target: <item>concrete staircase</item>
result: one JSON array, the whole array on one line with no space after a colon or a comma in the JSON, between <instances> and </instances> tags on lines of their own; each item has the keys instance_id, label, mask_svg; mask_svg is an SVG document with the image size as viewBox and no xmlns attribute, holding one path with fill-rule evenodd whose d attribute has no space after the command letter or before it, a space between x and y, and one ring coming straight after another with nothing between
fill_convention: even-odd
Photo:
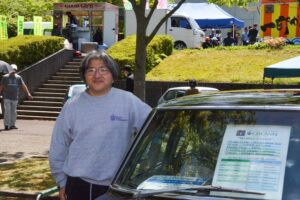
<instances>
[{"instance_id":1,"label":"concrete staircase","mask_svg":"<svg viewBox=\"0 0 300 200\"><path fill-rule=\"evenodd\" d=\"M55 120L57 116L58 116L63 105L64 98L68 89L70 85L80 83L83 81L80 78L79 69L82 58L75 58L64 66L54 75L32 94L33 96L33 100L25 100L18 106L17 111L17 118L20 119L50 120Z\"/></svg>"}]
</instances>

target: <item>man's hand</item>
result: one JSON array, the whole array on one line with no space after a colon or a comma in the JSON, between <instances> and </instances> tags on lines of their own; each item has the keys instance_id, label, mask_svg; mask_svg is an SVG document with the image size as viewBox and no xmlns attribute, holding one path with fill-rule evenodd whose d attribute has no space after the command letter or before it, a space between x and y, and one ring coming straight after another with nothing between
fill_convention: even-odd
<instances>
[{"instance_id":1,"label":"man's hand","mask_svg":"<svg viewBox=\"0 0 300 200\"><path fill-rule=\"evenodd\" d=\"M61 187L59 190L59 196L60 200L67 200L67 198L65 192L65 187Z\"/></svg>"}]
</instances>

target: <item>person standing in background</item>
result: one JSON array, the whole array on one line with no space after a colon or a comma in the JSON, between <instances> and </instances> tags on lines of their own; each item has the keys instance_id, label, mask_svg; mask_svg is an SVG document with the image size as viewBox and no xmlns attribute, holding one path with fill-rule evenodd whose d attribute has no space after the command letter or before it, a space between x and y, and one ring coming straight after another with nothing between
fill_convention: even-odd
<instances>
[{"instance_id":1,"label":"person standing in background","mask_svg":"<svg viewBox=\"0 0 300 200\"><path fill-rule=\"evenodd\" d=\"M253 44L257 42L258 31L257 28L257 24L254 24L252 28L250 29L249 30L248 34L249 40L249 44Z\"/></svg>"},{"instance_id":2,"label":"person standing in background","mask_svg":"<svg viewBox=\"0 0 300 200\"><path fill-rule=\"evenodd\" d=\"M12 71L5 75L3 77L1 81L0 90L0 94L2 93L4 104L4 129L7 130L13 129L17 129L17 128L15 124L16 123L17 107L19 95L19 90L20 86L21 86L24 92L30 100L33 99L33 98L30 93L22 78L16 73L17 69L17 65L11 63Z\"/></svg>"},{"instance_id":3,"label":"person standing in background","mask_svg":"<svg viewBox=\"0 0 300 200\"><path fill-rule=\"evenodd\" d=\"M197 81L193 79L194 80L190 80L188 83L190 87L190 89L186 90L185 95L189 95L198 94L199 92L200 91L196 88L197 84Z\"/></svg>"},{"instance_id":4,"label":"person standing in background","mask_svg":"<svg viewBox=\"0 0 300 200\"><path fill-rule=\"evenodd\" d=\"M244 29L244 31L242 35L242 42L243 46L247 46L249 44L248 29L246 26Z\"/></svg>"},{"instance_id":5,"label":"person standing in background","mask_svg":"<svg viewBox=\"0 0 300 200\"><path fill-rule=\"evenodd\" d=\"M132 92L133 94L134 90L134 74L132 73L132 69L130 65L125 65L123 70L124 72L124 74L126 78L126 91Z\"/></svg>"},{"instance_id":6,"label":"person standing in background","mask_svg":"<svg viewBox=\"0 0 300 200\"><path fill-rule=\"evenodd\" d=\"M54 24L53 28L51 32L51 36L62 36L62 33L60 28L59 28L58 24Z\"/></svg>"},{"instance_id":7,"label":"person standing in background","mask_svg":"<svg viewBox=\"0 0 300 200\"><path fill-rule=\"evenodd\" d=\"M67 12L66 13L68 17L69 24L72 25L73 24L78 25L78 22L75 16L69 11Z\"/></svg>"}]
</instances>

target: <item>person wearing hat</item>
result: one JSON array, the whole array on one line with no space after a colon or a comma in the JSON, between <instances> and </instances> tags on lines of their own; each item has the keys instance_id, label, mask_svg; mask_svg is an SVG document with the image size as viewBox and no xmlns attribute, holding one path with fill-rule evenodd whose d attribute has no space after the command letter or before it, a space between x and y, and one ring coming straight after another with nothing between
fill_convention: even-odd
<instances>
[{"instance_id":1,"label":"person wearing hat","mask_svg":"<svg viewBox=\"0 0 300 200\"><path fill-rule=\"evenodd\" d=\"M86 55L81 64L80 69L81 76L87 87L85 91L70 99L65 103L55 123L52 135L49 154L49 160L51 172L55 180L59 187L59 195L61 200L72 200L93 199L104 194L107 190L132 141L134 134L139 131L152 108L146 104L133 94L127 91L116 88L112 86L119 76L119 68L115 61L107 54L103 51L92 51Z\"/></svg>"},{"instance_id":2,"label":"person wearing hat","mask_svg":"<svg viewBox=\"0 0 300 200\"><path fill-rule=\"evenodd\" d=\"M30 100L32 97L30 93L21 76L20 76L16 73L17 69L17 65L13 64L11 64L12 69L8 74L4 75L1 81L0 90L1 95L2 93L4 104L4 129L7 130L13 129L17 129L16 124L15 126L16 120L16 111L18 102L19 94L19 88L21 87Z\"/></svg>"}]
</instances>

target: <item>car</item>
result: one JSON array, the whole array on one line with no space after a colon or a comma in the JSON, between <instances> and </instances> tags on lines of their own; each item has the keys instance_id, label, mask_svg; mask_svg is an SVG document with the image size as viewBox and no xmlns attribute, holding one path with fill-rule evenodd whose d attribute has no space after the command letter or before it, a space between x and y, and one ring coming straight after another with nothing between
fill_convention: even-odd
<instances>
[{"instance_id":1,"label":"car","mask_svg":"<svg viewBox=\"0 0 300 200\"><path fill-rule=\"evenodd\" d=\"M180 97L185 96L186 91L191 88L188 86L182 86L180 87L174 87L170 88L159 98L158 103L159 104L164 103L170 100ZM214 92L219 91L218 89L211 87L204 87L196 86L196 88L200 93L207 92Z\"/></svg>"},{"instance_id":2,"label":"car","mask_svg":"<svg viewBox=\"0 0 300 200\"><path fill-rule=\"evenodd\" d=\"M282 89L262 90L227 91L187 96L162 104L154 108L137 136L113 180L107 193L96 200L132 200L137 199L152 200L159 199L172 200L176 199L185 200L230 200L235 199L244 200L248 199L265 200L300 200L300 90Z\"/></svg>"},{"instance_id":3,"label":"car","mask_svg":"<svg viewBox=\"0 0 300 200\"><path fill-rule=\"evenodd\" d=\"M74 84L70 86L69 87L64 98L64 103L69 99L74 96L75 96L81 92L83 92L86 88L86 84Z\"/></svg>"}]
</instances>

